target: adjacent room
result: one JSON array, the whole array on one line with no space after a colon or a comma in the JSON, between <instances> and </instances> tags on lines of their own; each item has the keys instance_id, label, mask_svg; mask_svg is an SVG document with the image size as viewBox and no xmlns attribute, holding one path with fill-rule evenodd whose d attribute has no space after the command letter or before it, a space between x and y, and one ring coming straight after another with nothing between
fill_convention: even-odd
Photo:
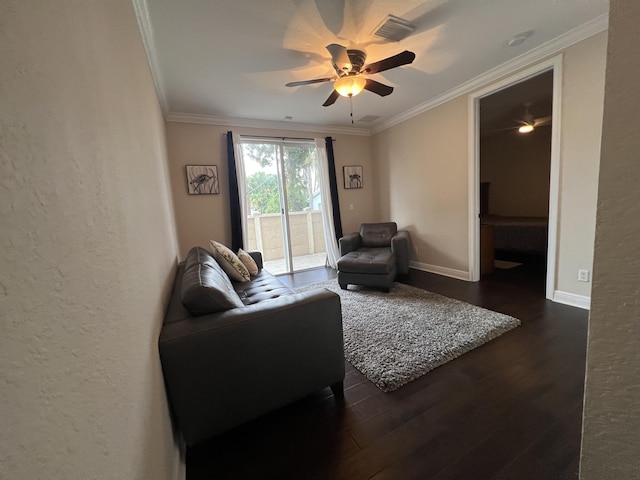
<instances>
[{"instance_id":1,"label":"adjacent room","mask_svg":"<svg viewBox=\"0 0 640 480\"><path fill-rule=\"evenodd\" d=\"M553 70L548 70L481 98L479 105L480 146L479 150L480 186L480 232L481 274L491 274L495 268L504 269L524 267L532 272L546 272L549 229L549 205L551 173Z\"/></svg>"},{"instance_id":2,"label":"adjacent room","mask_svg":"<svg viewBox=\"0 0 640 480\"><path fill-rule=\"evenodd\" d=\"M171 480L226 479L569 479L638 478L638 317L640 136L635 120L640 74L639 4L631 0L556 1L360 0L255 2L251 0L97 0L89 2L5 1L0 6L0 219L0 284L2 411L0 478L78 478Z\"/></svg>"}]
</instances>

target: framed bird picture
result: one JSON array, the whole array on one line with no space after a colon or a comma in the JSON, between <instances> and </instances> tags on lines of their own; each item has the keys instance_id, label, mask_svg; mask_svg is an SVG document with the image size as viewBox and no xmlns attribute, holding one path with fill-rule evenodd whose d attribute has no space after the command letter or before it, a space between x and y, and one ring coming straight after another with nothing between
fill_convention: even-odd
<instances>
[{"instance_id":1,"label":"framed bird picture","mask_svg":"<svg viewBox=\"0 0 640 480\"><path fill-rule=\"evenodd\" d=\"M219 179L216 165L187 165L186 170L188 193L192 195L219 194Z\"/></svg>"},{"instance_id":2,"label":"framed bird picture","mask_svg":"<svg viewBox=\"0 0 640 480\"><path fill-rule=\"evenodd\" d=\"M363 166L343 166L344 182L344 189L355 189L363 187Z\"/></svg>"}]
</instances>

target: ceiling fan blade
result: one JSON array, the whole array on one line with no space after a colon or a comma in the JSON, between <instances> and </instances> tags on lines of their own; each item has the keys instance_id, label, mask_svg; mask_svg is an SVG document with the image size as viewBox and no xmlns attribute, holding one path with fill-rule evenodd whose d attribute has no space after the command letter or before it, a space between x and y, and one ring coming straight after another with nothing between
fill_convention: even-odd
<instances>
[{"instance_id":1,"label":"ceiling fan blade","mask_svg":"<svg viewBox=\"0 0 640 480\"><path fill-rule=\"evenodd\" d=\"M365 84L364 89L368 90L381 96L387 96L393 92L394 88L383 84L371 79L367 79Z\"/></svg>"},{"instance_id":2,"label":"ceiling fan blade","mask_svg":"<svg viewBox=\"0 0 640 480\"><path fill-rule=\"evenodd\" d=\"M491 130L487 133L490 134L504 131L515 130L516 130L520 128L519 126L514 126L516 127L510 127L502 128Z\"/></svg>"},{"instance_id":3,"label":"ceiling fan blade","mask_svg":"<svg viewBox=\"0 0 640 480\"><path fill-rule=\"evenodd\" d=\"M331 94L323 104L324 107L330 106L330 105L334 104L340 95L336 90L333 90Z\"/></svg>"},{"instance_id":4,"label":"ceiling fan blade","mask_svg":"<svg viewBox=\"0 0 640 480\"><path fill-rule=\"evenodd\" d=\"M546 117L541 117L534 120L534 126L542 126L552 122L552 116L544 116Z\"/></svg>"},{"instance_id":5,"label":"ceiling fan blade","mask_svg":"<svg viewBox=\"0 0 640 480\"><path fill-rule=\"evenodd\" d=\"M412 63L415 58L415 53L406 50L398 54L379 61L364 66L360 73L367 74L372 74L380 72L400 66Z\"/></svg>"},{"instance_id":6,"label":"ceiling fan blade","mask_svg":"<svg viewBox=\"0 0 640 480\"><path fill-rule=\"evenodd\" d=\"M303 81L296 81L287 83L285 86L289 87L293 87L311 84L327 82L328 81L332 81L336 79L334 78L324 78L320 79L316 79Z\"/></svg>"},{"instance_id":7,"label":"ceiling fan blade","mask_svg":"<svg viewBox=\"0 0 640 480\"><path fill-rule=\"evenodd\" d=\"M339 74L343 74L348 72L351 70L352 66L346 47L338 44L330 44L326 46L326 48L332 56L332 63L335 69Z\"/></svg>"}]
</instances>

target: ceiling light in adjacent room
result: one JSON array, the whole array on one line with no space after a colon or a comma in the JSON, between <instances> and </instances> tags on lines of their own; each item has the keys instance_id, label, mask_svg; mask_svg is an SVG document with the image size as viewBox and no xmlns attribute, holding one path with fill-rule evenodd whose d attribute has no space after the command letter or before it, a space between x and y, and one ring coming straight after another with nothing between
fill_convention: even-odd
<instances>
[{"instance_id":1,"label":"ceiling light in adjacent room","mask_svg":"<svg viewBox=\"0 0 640 480\"><path fill-rule=\"evenodd\" d=\"M533 131L534 130L534 126L530 124L526 124L519 127L518 131L521 133L529 133Z\"/></svg>"},{"instance_id":2,"label":"ceiling light in adjacent room","mask_svg":"<svg viewBox=\"0 0 640 480\"><path fill-rule=\"evenodd\" d=\"M366 79L362 77L349 75L342 77L335 81L334 86L335 90L341 95L347 97L354 96L360 93L364 88L366 84Z\"/></svg>"}]
</instances>

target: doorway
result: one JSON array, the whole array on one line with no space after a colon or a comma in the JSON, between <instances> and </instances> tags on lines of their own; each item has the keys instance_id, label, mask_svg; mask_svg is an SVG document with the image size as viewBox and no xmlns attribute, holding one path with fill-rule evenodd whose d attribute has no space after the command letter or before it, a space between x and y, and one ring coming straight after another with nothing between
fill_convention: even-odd
<instances>
[{"instance_id":1,"label":"doorway","mask_svg":"<svg viewBox=\"0 0 640 480\"><path fill-rule=\"evenodd\" d=\"M254 139L241 137L245 178L247 213L247 247L262 252L265 267L273 274L288 273L326 265L326 254L321 208L322 203L318 159L314 141L273 139Z\"/></svg>"},{"instance_id":2,"label":"doorway","mask_svg":"<svg viewBox=\"0 0 640 480\"><path fill-rule=\"evenodd\" d=\"M560 118L561 57L557 57L470 95L470 116L472 120L470 140L470 279L477 282L483 272L487 272L487 251L492 253L491 266L499 265L508 268L523 262L541 262L546 272L545 298L552 299L555 288L555 273L558 189L559 185L559 121L552 121ZM491 247L487 248L487 241L491 242Z\"/></svg>"}]
</instances>

